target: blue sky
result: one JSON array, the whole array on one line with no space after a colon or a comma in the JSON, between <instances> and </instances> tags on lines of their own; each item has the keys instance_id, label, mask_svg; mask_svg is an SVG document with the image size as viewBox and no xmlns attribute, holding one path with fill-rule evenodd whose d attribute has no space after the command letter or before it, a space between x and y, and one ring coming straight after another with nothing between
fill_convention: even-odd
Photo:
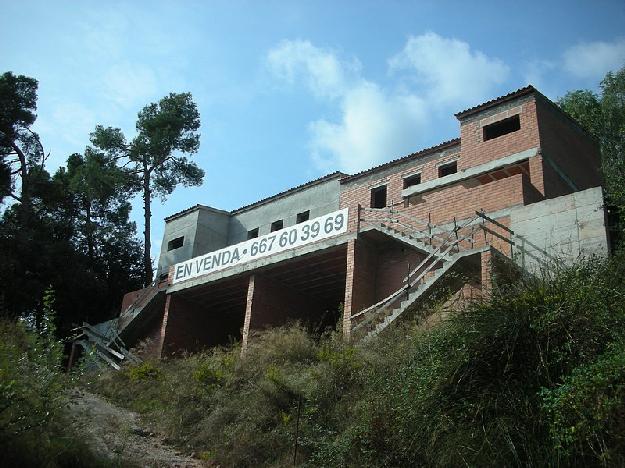
<instances>
[{"instance_id":1,"label":"blue sky","mask_svg":"<svg viewBox=\"0 0 625 468\"><path fill-rule=\"evenodd\" d=\"M163 230L163 217L197 203L230 210L336 170L354 172L458 136L458 125L453 113L531 83L553 100L574 88L595 88L606 72L625 65L625 1L544 1L537 2L475 1L305 1L297 2L247 1L126 1L0 1L4 20L0 35L0 70L32 76L39 80L39 109L35 127L51 156L48 168L51 172L64 163L69 154L83 151L96 124L119 127L132 138L137 111L170 92L191 91L201 113L201 148L195 159L207 172L202 188L178 188L166 202L153 201L153 254L157 256ZM132 213L141 235L141 212L138 200Z\"/></svg>"}]
</instances>

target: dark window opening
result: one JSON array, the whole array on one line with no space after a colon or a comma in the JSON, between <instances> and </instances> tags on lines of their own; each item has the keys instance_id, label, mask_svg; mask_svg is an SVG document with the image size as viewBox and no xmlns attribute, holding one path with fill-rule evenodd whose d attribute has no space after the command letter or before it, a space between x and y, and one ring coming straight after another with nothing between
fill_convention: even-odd
<instances>
[{"instance_id":1,"label":"dark window opening","mask_svg":"<svg viewBox=\"0 0 625 468\"><path fill-rule=\"evenodd\" d=\"M271 232L277 231L283 228L283 220L277 220L271 224Z\"/></svg>"},{"instance_id":2,"label":"dark window opening","mask_svg":"<svg viewBox=\"0 0 625 468\"><path fill-rule=\"evenodd\" d=\"M457 173L457 163L458 162L455 161L439 166L438 171L438 177L444 177L452 174Z\"/></svg>"},{"instance_id":3,"label":"dark window opening","mask_svg":"<svg viewBox=\"0 0 625 468\"><path fill-rule=\"evenodd\" d=\"M403 188L405 189L412 186L417 185L421 183L421 174L415 174L410 176L403 179Z\"/></svg>"},{"instance_id":4,"label":"dark window opening","mask_svg":"<svg viewBox=\"0 0 625 468\"><path fill-rule=\"evenodd\" d=\"M257 238L259 235L259 228L255 228L253 229L248 231L247 233L247 237L248 241L250 239Z\"/></svg>"},{"instance_id":5,"label":"dark window opening","mask_svg":"<svg viewBox=\"0 0 625 468\"><path fill-rule=\"evenodd\" d=\"M483 140L486 141L520 130L520 119L518 114L513 116L483 127Z\"/></svg>"},{"instance_id":6,"label":"dark window opening","mask_svg":"<svg viewBox=\"0 0 625 468\"><path fill-rule=\"evenodd\" d=\"M296 223L298 224L309 220L309 216L310 214L309 210L302 212L297 214Z\"/></svg>"},{"instance_id":7,"label":"dark window opening","mask_svg":"<svg viewBox=\"0 0 625 468\"><path fill-rule=\"evenodd\" d=\"M174 250L179 248L183 246L184 240L184 235L183 237L179 237L172 240L168 242L168 251Z\"/></svg>"},{"instance_id":8,"label":"dark window opening","mask_svg":"<svg viewBox=\"0 0 625 468\"><path fill-rule=\"evenodd\" d=\"M382 208L386 207L387 188L385 184L384 186L378 187L371 190L371 208Z\"/></svg>"}]
</instances>

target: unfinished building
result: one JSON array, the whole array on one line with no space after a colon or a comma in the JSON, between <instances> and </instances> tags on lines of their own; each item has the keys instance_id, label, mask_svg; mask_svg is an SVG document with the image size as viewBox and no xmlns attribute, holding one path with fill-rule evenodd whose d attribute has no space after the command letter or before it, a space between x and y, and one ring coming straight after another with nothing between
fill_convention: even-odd
<instances>
[{"instance_id":1,"label":"unfinished building","mask_svg":"<svg viewBox=\"0 0 625 468\"><path fill-rule=\"evenodd\" d=\"M582 255L608 255L608 244L597 146L579 126L537 90L529 86L455 114L460 124L460 137L352 175L337 172L230 212L199 205L167 217L155 285L126 295L120 317L108 326L130 346L149 337L149 354L165 356L241 340L244 349L255 331L297 319L314 329L340 325L346 338L373 336L417 307L426 295L445 285L455 296L469 297L487 293L491 283L490 260L495 255L505 256L531 272L551 261L571 261Z\"/></svg>"}]
</instances>

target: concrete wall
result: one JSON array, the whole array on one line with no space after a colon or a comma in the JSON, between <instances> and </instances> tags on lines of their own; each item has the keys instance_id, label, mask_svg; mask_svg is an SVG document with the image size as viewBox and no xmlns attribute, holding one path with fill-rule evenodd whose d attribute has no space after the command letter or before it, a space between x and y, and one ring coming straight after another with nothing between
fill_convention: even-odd
<instances>
[{"instance_id":1,"label":"concrete wall","mask_svg":"<svg viewBox=\"0 0 625 468\"><path fill-rule=\"evenodd\" d=\"M315 218L339 209L339 177L321 182L275 199L246 209L236 210L232 213L203 206L198 206L186 213L166 221L165 230L162 242L158 266L158 275L166 273L169 266L212 251L247 240L247 232L259 227L259 236L269 233L271 225L274 221L283 220L284 228L296 224L297 214L309 210L310 219ZM168 244L172 239L184 236L183 246L168 252Z\"/></svg>"},{"instance_id":2,"label":"concrete wall","mask_svg":"<svg viewBox=\"0 0 625 468\"><path fill-rule=\"evenodd\" d=\"M522 266L530 271L535 272L551 261L570 263L581 256L599 255L608 256L608 244L602 190L600 186L586 190L521 207L515 207L510 210L510 228L514 231L517 244L514 249L514 258Z\"/></svg>"},{"instance_id":3,"label":"concrete wall","mask_svg":"<svg viewBox=\"0 0 625 468\"><path fill-rule=\"evenodd\" d=\"M164 274L169 266L192 257L196 229L198 216L198 210L194 210L185 215L166 222L161 247L161 251L158 264L158 274ZM184 236L184 242L182 247L168 252L168 242L182 236Z\"/></svg>"},{"instance_id":4,"label":"concrete wall","mask_svg":"<svg viewBox=\"0 0 625 468\"><path fill-rule=\"evenodd\" d=\"M185 214L166 221L158 265L158 275L166 273L169 266L207 252L219 249L227 245L227 231L230 213L208 207L198 206ZM168 252L168 242L179 237L184 237L183 246Z\"/></svg>"},{"instance_id":5,"label":"concrete wall","mask_svg":"<svg viewBox=\"0 0 625 468\"><path fill-rule=\"evenodd\" d=\"M247 240L247 232L259 227L259 236L270 233L271 224L278 220L283 220L284 228L296 224L296 214L309 210L311 219L335 211L339 209L339 183L338 178L320 183L261 205L247 209L234 211L229 225L228 246Z\"/></svg>"}]
</instances>

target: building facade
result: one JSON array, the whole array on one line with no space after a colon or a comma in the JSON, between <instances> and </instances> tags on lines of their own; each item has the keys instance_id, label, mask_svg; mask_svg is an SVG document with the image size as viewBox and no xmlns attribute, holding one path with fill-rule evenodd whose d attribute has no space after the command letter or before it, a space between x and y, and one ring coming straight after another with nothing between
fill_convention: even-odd
<instances>
[{"instance_id":1,"label":"building facade","mask_svg":"<svg viewBox=\"0 0 625 468\"><path fill-rule=\"evenodd\" d=\"M488 294L491 282L491 259L495 256L509 259L528 271L535 271L552 261L571 261L582 255L608 255L598 147L578 125L533 87L529 86L456 114L460 127L460 137L352 175L337 172L230 212L198 205L166 218L157 281L153 287L127 294L114 330L130 345L146 339L146 353L163 356L241 340L244 349L256 330L298 320L315 330L340 325L346 338L368 338L419 307L427 297L444 288L452 301Z\"/></svg>"}]
</instances>

